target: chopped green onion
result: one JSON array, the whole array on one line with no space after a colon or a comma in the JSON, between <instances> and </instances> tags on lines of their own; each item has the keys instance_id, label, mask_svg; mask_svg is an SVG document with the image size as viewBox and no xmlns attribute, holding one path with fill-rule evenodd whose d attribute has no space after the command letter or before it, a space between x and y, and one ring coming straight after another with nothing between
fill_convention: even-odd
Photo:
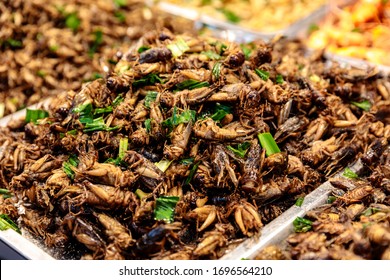
<instances>
[{"instance_id":1,"label":"chopped green onion","mask_svg":"<svg viewBox=\"0 0 390 280\"><path fill-rule=\"evenodd\" d=\"M209 117L215 121L221 121L226 115L231 113L232 111L232 107L227 105L223 105L219 103L217 103L215 109L215 113Z\"/></svg>"},{"instance_id":2,"label":"chopped green onion","mask_svg":"<svg viewBox=\"0 0 390 280\"><path fill-rule=\"evenodd\" d=\"M62 166L63 170L68 177L72 180L74 179L75 173L72 168L73 167L77 167L79 163L79 162L78 158L74 155L71 155L68 160L68 161L65 162L64 161Z\"/></svg>"},{"instance_id":3,"label":"chopped green onion","mask_svg":"<svg viewBox=\"0 0 390 280\"><path fill-rule=\"evenodd\" d=\"M126 15L123 13L119 11L116 11L114 14L114 15L119 21L120 22L122 23L126 21Z\"/></svg>"},{"instance_id":4,"label":"chopped green onion","mask_svg":"<svg viewBox=\"0 0 390 280\"><path fill-rule=\"evenodd\" d=\"M77 135L77 130L75 129L71 130L66 133L72 135Z\"/></svg>"},{"instance_id":5,"label":"chopped green onion","mask_svg":"<svg viewBox=\"0 0 390 280\"><path fill-rule=\"evenodd\" d=\"M119 149L118 158L122 160L124 157L128 148L128 139L126 136L125 138L121 138L120 140L120 144Z\"/></svg>"},{"instance_id":6,"label":"chopped green onion","mask_svg":"<svg viewBox=\"0 0 390 280\"><path fill-rule=\"evenodd\" d=\"M228 114L229 114L228 112L221 110L216 111L213 115L212 114L210 118L211 118L215 121L220 121Z\"/></svg>"},{"instance_id":7,"label":"chopped green onion","mask_svg":"<svg viewBox=\"0 0 390 280\"><path fill-rule=\"evenodd\" d=\"M210 43L211 46L215 46L215 48L218 52L219 50L219 54L221 55L225 52L224 51L229 47L223 43L219 41L214 42Z\"/></svg>"},{"instance_id":8,"label":"chopped green onion","mask_svg":"<svg viewBox=\"0 0 390 280\"><path fill-rule=\"evenodd\" d=\"M99 117L94 119L90 122L85 123L85 127L84 132L96 131L101 130L105 130L103 129L107 126L106 125L104 121L103 117Z\"/></svg>"},{"instance_id":9,"label":"chopped green onion","mask_svg":"<svg viewBox=\"0 0 390 280\"><path fill-rule=\"evenodd\" d=\"M74 110L71 110L75 113L86 113L84 112L88 113L92 111L92 104L90 102L86 102L82 104L81 104L78 106L72 109Z\"/></svg>"},{"instance_id":10,"label":"chopped green onion","mask_svg":"<svg viewBox=\"0 0 390 280\"><path fill-rule=\"evenodd\" d=\"M0 195L2 195L4 199L11 197L12 197L12 196L11 192L7 189L0 188Z\"/></svg>"},{"instance_id":11,"label":"chopped green onion","mask_svg":"<svg viewBox=\"0 0 390 280\"><path fill-rule=\"evenodd\" d=\"M327 200L327 204L331 204L337 200L338 199L334 196L329 196Z\"/></svg>"},{"instance_id":12,"label":"chopped green onion","mask_svg":"<svg viewBox=\"0 0 390 280\"><path fill-rule=\"evenodd\" d=\"M201 162L200 161L196 163L192 166L192 167L189 174L184 183L184 185L188 185L191 181L195 174L195 171L196 173L198 167Z\"/></svg>"},{"instance_id":13,"label":"chopped green onion","mask_svg":"<svg viewBox=\"0 0 390 280\"><path fill-rule=\"evenodd\" d=\"M188 79L178 84L176 84L175 88L178 90L182 90L187 89L191 90L195 89L209 86L209 84L207 81L203 81L203 82L192 79Z\"/></svg>"},{"instance_id":14,"label":"chopped green onion","mask_svg":"<svg viewBox=\"0 0 390 280\"><path fill-rule=\"evenodd\" d=\"M146 108L150 108L150 104L156 100L158 93L159 92L152 91L148 91L145 97L145 99L144 104Z\"/></svg>"},{"instance_id":15,"label":"chopped green onion","mask_svg":"<svg viewBox=\"0 0 390 280\"><path fill-rule=\"evenodd\" d=\"M103 117L99 117L92 120L92 122L89 122L85 123L85 125L84 132L101 131L101 130L110 131L115 130L120 128L120 126L110 127L107 126L104 121Z\"/></svg>"},{"instance_id":16,"label":"chopped green onion","mask_svg":"<svg viewBox=\"0 0 390 280\"><path fill-rule=\"evenodd\" d=\"M113 109L112 106L108 106L104 108L96 108L94 111L94 116L99 114L110 113L114 110Z\"/></svg>"},{"instance_id":17,"label":"chopped green onion","mask_svg":"<svg viewBox=\"0 0 390 280\"><path fill-rule=\"evenodd\" d=\"M21 234L21 231L17 225L10 219L8 215L4 214L0 214L0 230L3 231L10 229L12 229L18 233Z\"/></svg>"},{"instance_id":18,"label":"chopped green onion","mask_svg":"<svg viewBox=\"0 0 390 280\"><path fill-rule=\"evenodd\" d=\"M95 52L96 52L98 48L103 42L103 32L101 30L97 30L93 32L94 38L94 39L93 43L88 52L91 57Z\"/></svg>"},{"instance_id":19,"label":"chopped green onion","mask_svg":"<svg viewBox=\"0 0 390 280\"><path fill-rule=\"evenodd\" d=\"M8 189L0 188L0 194L3 194L1 195L5 194L9 194L10 192Z\"/></svg>"},{"instance_id":20,"label":"chopped green onion","mask_svg":"<svg viewBox=\"0 0 390 280\"><path fill-rule=\"evenodd\" d=\"M190 49L186 42L180 37L178 37L176 41L175 41L171 44L167 45L167 48L171 51L174 58L180 57L183 54Z\"/></svg>"},{"instance_id":21,"label":"chopped green onion","mask_svg":"<svg viewBox=\"0 0 390 280\"><path fill-rule=\"evenodd\" d=\"M373 207L369 207L364 211L363 210L362 215L366 216L370 216L378 212L380 212L380 209Z\"/></svg>"},{"instance_id":22,"label":"chopped green onion","mask_svg":"<svg viewBox=\"0 0 390 280\"><path fill-rule=\"evenodd\" d=\"M186 110L184 111L179 115L176 114L177 108L178 107L174 107L172 117L168 118L162 122L163 125L171 129L172 129L176 126L182 123L195 122L196 118L196 111L192 110Z\"/></svg>"},{"instance_id":23,"label":"chopped green onion","mask_svg":"<svg viewBox=\"0 0 390 280\"><path fill-rule=\"evenodd\" d=\"M148 197L150 194L151 193L146 193L144 192L140 189L136 189L135 193L141 200Z\"/></svg>"},{"instance_id":24,"label":"chopped green onion","mask_svg":"<svg viewBox=\"0 0 390 280\"><path fill-rule=\"evenodd\" d=\"M262 80L267 81L270 75L269 72L263 70L257 69L255 69L255 72Z\"/></svg>"},{"instance_id":25,"label":"chopped green onion","mask_svg":"<svg viewBox=\"0 0 390 280\"><path fill-rule=\"evenodd\" d=\"M119 96L118 94L114 100L113 99L112 106L115 107L117 106L124 101L123 94L119 94Z\"/></svg>"},{"instance_id":26,"label":"chopped green onion","mask_svg":"<svg viewBox=\"0 0 390 280\"><path fill-rule=\"evenodd\" d=\"M241 44L240 46L242 51L243 51L244 55L245 55L245 59L247 60L249 59L252 52L252 49L248 48L245 44Z\"/></svg>"},{"instance_id":27,"label":"chopped green onion","mask_svg":"<svg viewBox=\"0 0 390 280\"><path fill-rule=\"evenodd\" d=\"M105 161L105 163L108 163L113 164L118 166L122 165L126 165L126 164L123 160L124 157L128 148L128 138L126 137L120 139L119 150L117 158L110 158Z\"/></svg>"},{"instance_id":28,"label":"chopped green onion","mask_svg":"<svg viewBox=\"0 0 390 280\"><path fill-rule=\"evenodd\" d=\"M127 4L127 0L113 0L114 4L118 7L125 7Z\"/></svg>"},{"instance_id":29,"label":"chopped green onion","mask_svg":"<svg viewBox=\"0 0 390 280\"><path fill-rule=\"evenodd\" d=\"M116 65L117 63L117 61L113 59L111 59L111 58L107 60L108 63L112 65Z\"/></svg>"},{"instance_id":30,"label":"chopped green onion","mask_svg":"<svg viewBox=\"0 0 390 280\"><path fill-rule=\"evenodd\" d=\"M44 78L46 76L46 72L42 70L39 70L36 72L37 76Z\"/></svg>"},{"instance_id":31,"label":"chopped green onion","mask_svg":"<svg viewBox=\"0 0 390 280\"><path fill-rule=\"evenodd\" d=\"M250 146L250 144L249 142L245 142L240 144L239 145L238 143L237 148L233 148L232 146L228 145L227 148L228 149L232 151L233 153L242 158L244 158Z\"/></svg>"},{"instance_id":32,"label":"chopped green onion","mask_svg":"<svg viewBox=\"0 0 390 280\"><path fill-rule=\"evenodd\" d=\"M167 223L173 222L174 218L174 213L176 205L179 200L179 197L175 196L162 196L156 199L156 206L154 212L154 216L155 220L169 222Z\"/></svg>"},{"instance_id":33,"label":"chopped green onion","mask_svg":"<svg viewBox=\"0 0 390 280\"><path fill-rule=\"evenodd\" d=\"M220 55L210 50L208 51L203 51L200 53L208 57L209 59L216 60L220 59L221 57Z\"/></svg>"},{"instance_id":34,"label":"chopped green onion","mask_svg":"<svg viewBox=\"0 0 390 280\"><path fill-rule=\"evenodd\" d=\"M75 32L79 27L81 22L76 13L71 13L67 15L66 16L65 21L65 25L69 28Z\"/></svg>"},{"instance_id":35,"label":"chopped green onion","mask_svg":"<svg viewBox=\"0 0 390 280\"><path fill-rule=\"evenodd\" d=\"M153 163L163 172L165 172L173 161L174 160L161 160L158 162Z\"/></svg>"},{"instance_id":36,"label":"chopped green onion","mask_svg":"<svg viewBox=\"0 0 390 280\"><path fill-rule=\"evenodd\" d=\"M51 52L56 52L59 48L59 46L57 45L51 45L50 44L49 49Z\"/></svg>"},{"instance_id":37,"label":"chopped green onion","mask_svg":"<svg viewBox=\"0 0 390 280\"><path fill-rule=\"evenodd\" d=\"M372 105L368 100L365 100L361 102L357 102L351 101L351 105L352 104L365 111L370 111L370 109Z\"/></svg>"},{"instance_id":38,"label":"chopped green onion","mask_svg":"<svg viewBox=\"0 0 390 280\"><path fill-rule=\"evenodd\" d=\"M267 133L260 133L257 135L261 145L266 151L266 155L269 156L273 154L281 152L275 141L273 137L270 133L266 132Z\"/></svg>"},{"instance_id":39,"label":"chopped green onion","mask_svg":"<svg viewBox=\"0 0 390 280\"><path fill-rule=\"evenodd\" d=\"M213 67L212 70L212 75L216 78L214 79L219 79L221 70L222 62L216 62Z\"/></svg>"},{"instance_id":40,"label":"chopped green onion","mask_svg":"<svg viewBox=\"0 0 390 280\"><path fill-rule=\"evenodd\" d=\"M137 52L140 53L141 53L151 48L152 47L146 46L140 46L142 47L138 48Z\"/></svg>"},{"instance_id":41,"label":"chopped green onion","mask_svg":"<svg viewBox=\"0 0 390 280\"><path fill-rule=\"evenodd\" d=\"M21 41L10 38L5 41L9 46L16 48L22 47L23 45L23 43Z\"/></svg>"},{"instance_id":42,"label":"chopped green onion","mask_svg":"<svg viewBox=\"0 0 390 280\"><path fill-rule=\"evenodd\" d=\"M276 77L276 83L279 84L283 84L284 80L282 75L278 74Z\"/></svg>"},{"instance_id":43,"label":"chopped green onion","mask_svg":"<svg viewBox=\"0 0 390 280\"><path fill-rule=\"evenodd\" d=\"M320 29L318 25L316 24L311 24L308 29L308 33L310 34L314 32L315 31L319 30Z\"/></svg>"},{"instance_id":44,"label":"chopped green onion","mask_svg":"<svg viewBox=\"0 0 390 280\"><path fill-rule=\"evenodd\" d=\"M359 176L353 171L349 168L348 167L346 168L345 169L342 175L347 178L353 179L357 179Z\"/></svg>"},{"instance_id":45,"label":"chopped green onion","mask_svg":"<svg viewBox=\"0 0 390 280\"><path fill-rule=\"evenodd\" d=\"M28 124L30 122L36 123L37 121L37 120L46 118L50 115L49 114L47 111L38 109L37 110L29 109L27 107L26 112L25 120Z\"/></svg>"},{"instance_id":46,"label":"chopped green onion","mask_svg":"<svg viewBox=\"0 0 390 280\"><path fill-rule=\"evenodd\" d=\"M148 85L153 85L157 83L163 83L163 81L157 74L151 73L138 80L136 80L131 84L135 87L140 87Z\"/></svg>"},{"instance_id":47,"label":"chopped green onion","mask_svg":"<svg viewBox=\"0 0 390 280\"><path fill-rule=\"evenodd\" d=\"M225 17L229 22L236 23L237 23L241 21L241 18L232 11L227 9L222 8L217 10L221 11L224 15Z\"/></svg>"},{"instance_id":48,"label":"chopped green onion","mask_svg":"<svg viewBox=\"0 0 390 280\"><path fill-rule=\"evenodd\" d=\"M192 158L188 158L180 160L180 162L178 163L185 165L189 165L193 163L194 162L194 158L190 157Z\"/></svg>"},{"instance_id":49,"label":"chopped green onion","mask_svg":"<svg viewBox=\"0 0 390 280\"><path fill-rule=\"evenodd\" d=\"M312 221L299 217L298 217L293 221L294 231L297 232L306 232L311 230L312 228Z\"/></svg>"},{"instance_id":50,"label":"chopped green onion","mask_svg":"<svg viewBox=\"0 0 390 280\"><path fill-rule=\"evenodd\" d=\"M151 132L151 119L149 118L150 119L146 119L144 123L145 125L146 132L149 133Z\"/></svg>"},{"instance_id":51,"label":"chopped green onion","mask_svg":"<svg viewBox=\"0 0 390 280\"><path fill-rule=\"evenodd\" d=\"M304 201L304 197L299 197L296 202L295 205L301 207Z\"/></svg>"},{"instance_id":52,"label":"chopped green onion","mask_svg":"<svg viewBox=\"0 0 390 280\"><path fill-rule=\"evenodd\" d=\"M103 75L99 73L95 72L93 73L92 74L92 80L97 80L95 79L103 78Z\"/></svg>"}]
</instances>

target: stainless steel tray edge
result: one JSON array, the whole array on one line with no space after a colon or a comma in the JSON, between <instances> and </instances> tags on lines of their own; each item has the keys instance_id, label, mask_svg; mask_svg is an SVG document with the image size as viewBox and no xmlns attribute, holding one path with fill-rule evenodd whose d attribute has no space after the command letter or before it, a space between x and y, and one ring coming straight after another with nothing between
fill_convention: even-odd
<instances>
[{"instance_id":1,"label":"stainless steel tray edge","mask_svg":"<svg viewBox=\"0 0 390 280\"><path fill-rule=\"evenodd\" d=\"M20 234L11 229L4 231L0 231L0 241L17 253L21 257L17 259L23 259L23 258L31 260L54 260L54 258L52 257L23 235Z\"/></svg>"}]
</instances>

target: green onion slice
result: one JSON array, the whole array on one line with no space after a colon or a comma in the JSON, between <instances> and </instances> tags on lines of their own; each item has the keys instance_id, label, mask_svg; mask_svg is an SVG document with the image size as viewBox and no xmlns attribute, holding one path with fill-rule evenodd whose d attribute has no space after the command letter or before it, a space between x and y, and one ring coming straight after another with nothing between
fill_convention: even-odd
<instances>
[{"instance_id":1,"label":"green onion slice","mask_svg":"<svg viewBox=\"0 0 390 280\"><path fill-rule=\"evenodd\" d=\"M146 95L144 101L145 99L144 103L145 107L150 108L150 104L156 100L158 93L154 91L148 91Z\"/></svg>"},{"instance_id":2,"label":"green onion slice","mask_svg":"<svg viewBox=\"0 0 390 280\"><path fill-rule=\"evenodd\" d=\"M312 221L309 220L304 218L298 217L293 221L294 231L297 232L306 232L311 230L312 228Z\"/></svg>"},{"instance_id":3,"label":"green onion slice","mask_svg":"<svg viewBox=\"0 0 390 280\"><path fill-rule=\"evenodd\" d=\"M184 183L184 185L188 185L191 181L195 174L195 171L196 173L198 167L201 162L200 161L196 163L192 166L192 167L189 174Z\"/></svg>"},{"instance_id":4,"label":"green onion slice","mask_svg":"<svg viewBox=\"0 0 390 280\"><path fill-rule=\"evenodd\" d=\"M0 214L0 230L3 231L8 229L12 229L20 234L21 234L21 231L17 225L10 219L8 215L4 214Z\"/></svg>"},{"instance_id":5,"label":"green onion slice","mask_svg":"<svg viewBox=\"0 0 390 280\"><path fill-rule=\"evenodd\" d=\"M258 138L262 147L266 150L266 155L269 156L273 154L281 152L273 137L270 133L266 132L267 133L260 133L258 134Z\"/></svg>"},{"instance_id":6,"label":"green onion slice","mask_svg":"<svg viewBox=\"0 0 390 280\"><path fill-rule=\"evenodd\" d=\"M179 200L179 197L175 196L162 196L156 199L156 206L154 212L154 216L155 220L169 222L167 223L173 222L174 218L174 213L176 205Z\"/></svg>"},{"instance_id":7,"label":"green onion slice","mask_svg":"<svg viewBox=\"0 0 390 280\"><path fill-rule=\"evenodd\" d=\"M262 80L267 81L270 75L269 72L263 70L257 69L255 69L255 72Z\"/></svg>"},{"instance_id":8,"label":"green onion slice","mask_svg":"<svg viewBox=\"0 0 390 280\"><path fill-rule=\"evenodd\" d=\"M164 159L154 163L162 172L164 172L168 169L170 165L173 161L174 160L168 160Z\"/></svg>"},{"instance_id":9,"label":"green onion slice","mask_svg":"<svg viewBox=\"0 0 390 280\"><path fill-rule=\"evenodd\" d=\"M191 90L199 88L206 87L210 85L207 81L198 81L193 79L189 79L177 84L176 84L175 88L178 90L182 90L187 89Z\"/></svg>"},{"instance_id":10,"label":"green onion slice","mask_svg":"<svg viewBox=\"0 0 390 280\"><path fill-rule=\"evenodd\" d=\"M215 52L208 50L210 51L202 51L201 54L206 55L209 59L216 60L220 59L221 57L220 55Z\"/></svg>"},{"instance_id":11,"label":"green onion slice","mask_svg":"<svg viewBox=\"0 0 390 280\"><path fill-rule=\"evenodd\" d=\"M304 197L299 197L296 202L295 205L301 207L304 201Z\"/></svg>"},{"instance_id":12,"label":"green onion slice","mask_svg":"<svg viewBox=\"0 0 390 280\"><path fill-rule=\"evenodd\" d=\"M167 48L171 51L174 58L180 57L183 54L190 49L186 42L185 42L183 38L179 37L178 37L176 41L175 41L171 44L167 45Z\"/></svg>"},{"instance_id":13,"label":"green onion slice","mask_svg":"<svg viewBox=\"0 0 390 280\"><path fill-rule=\"evenodd\" d=\"M212 70L212 75L216 78L214 79L219 79L221 70L222 62L216 62L213 67Z\"/></svg>"},{"instance_id":14,"label":"green onion slice","mask_svg":"<svg viewBox=\"0 0 390 280\"><path fill-rule=\"evenodd\" d=\"M37 120L46 118L50 115L49 114L47 111L38 109L36 110L27 108L26 111L25 121L28 123L29 122L37 123Z\"/></svg>"},{"instance_id":15,"label":"green onion slice","mask_svg":"<svg viewBox=\"0 0 390 280\"><path fill-rule=\"evenodd\" d=\"M224 105L219 103L217 103L215 107L215 113L209 117L215 121L220 121L228 114L232 113L232 107L228 105Z\"/></svg>"},{"instance_id":16,"label":"green onion slice","mask_svg":"<svg viewBox=\"0 0 390 280\"><path fill-rule=\"evenodd\" d=\"M276 77L276 83L279 84L283 84L284 80L282 75L278 74Z\"/></svg>"},{"instance_id":17,"label":"green onion slice","mask_svg":"<svg viewBox=\"0 0 390 280\"><path fill-rule=\"evenodd\" d=\"M353 179L357 179L359 176L353 171L349 168L348 167L346 168L345 169L342 175L347 178Z\"/></svg>"},{"instance_id":18,"label":"green onion slice","mask_svg":"<svg viewBox=\"0 0 390 280\"><path fill-rule=\"evenodd\" d=\"M250 146L250 142L245 142L240 144L239 145L238 143L237 148L233 148L232 146L228 145L227 148L228 149L232 151L233 153L242 158L244 158Z\"/></svg>"},{"instance_id":19,"label":"green onion slice","mask_svg":"<svg viewBox=\"0 0 390 280\"><path fill-rule=\"evenodd\" d=\"M121 138L120 140L120 144L119 149L118 158L122 160L124 157L128 148L128 139L126 136L125 138Z\"/></svg>"},{"instance_id":20,"label":"green onion slice","mask_svg":"<svg viewBox=\"0 0 390 280\"><path fill-rule=\"evenodd\" d=\"M365 100L361 102L357 102L351 101L351 105L352 104L365 111L370 111L370 109L372 105L368 100Z\"/></svg>"},{"instance_id":21,"label":"green onion slice","mask_svg":"<svg viewBox=\"0 0 390 280\"><path fill-rule=\"evenodd\" d=\"M144 123L145 124L145 128L147 133L151 133L151 119L149 118L150 119L146 119Z\"/></svg>"}]
</instances>

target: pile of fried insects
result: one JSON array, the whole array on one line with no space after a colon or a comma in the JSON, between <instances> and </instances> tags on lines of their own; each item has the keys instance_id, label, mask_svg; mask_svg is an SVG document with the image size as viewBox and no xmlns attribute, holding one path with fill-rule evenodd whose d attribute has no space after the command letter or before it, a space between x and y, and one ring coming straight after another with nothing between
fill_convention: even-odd
<instances>
[{"instance_id":1,"label":"pile of fried insects","mask_svg":"<svg viewBox=\"0 0 390 280\"><path fill-rule=\"evenodd\" d=\"M260 259L296 259L303 260L318 259L323 260L327 259L340 260L371 260L375 259L390 260L390 148L382 138L374 141L370 146L368 150L362 157L363 168L359 175L346 167L341 177L330 179L330 183L335 187L325 204L307 212L304 218L297 217L293 223L294 232L280 245L271 245L263 249L255 258Z\"/></svg>"},{"instance_id":2,"label":"pile of fried insects","mask_svg":"<svg viewBox=\"0 0 390 280\"><path fill-rule=\"evenodd\" d=\"M358 159L376 143L385 149L390 135L389 116L390 88L389 77L372 69L345 68L324 59L321 53L307 53L299 43L278 40L268 43L260 41L241 45L209 37L196 37L185 34L175 35L166 29L150 31L130 48L116 65L114 71L105 77L84 84L81 90L64 92L51 100L49 109L27 110L25 119L15 119L0 130L0 178L2 194L0 204L1 218L11 226L28 232L50 249L61 252L57 258L93 259L218 259L248 237L257 238L262 227L277 217L302 197Z\"/></svg>"}]
</instances>

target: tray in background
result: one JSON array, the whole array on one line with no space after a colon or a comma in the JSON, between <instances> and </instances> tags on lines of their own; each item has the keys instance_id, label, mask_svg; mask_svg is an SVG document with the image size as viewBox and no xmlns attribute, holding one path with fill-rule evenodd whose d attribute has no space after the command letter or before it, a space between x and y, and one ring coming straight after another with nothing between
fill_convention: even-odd
<instances>
[{"instance_id":1,"label":"tray in background","mask_svg":"<svg viewBox=\"0 0 390 280\"><path fill-rule=\"evenodd\" d=\"M242 27L238 25L217 19L213 17L200 12L194 9L179 6L168 2L161 1L156 4L158 9L167 13L177 16L183 17L194 21L197 27L205 26L211 28L213 34L228 40L244 43L253 41L258 39L262 39L268 41L277 36L285 36L291 38L295 38L302 29L308 30L307 29L313 21L323 17L328 13L328 4L324 4L314 11L306 16L284 28L271 32L263 31L259 31ZM152 5L151 1L146 1L147 4Z\"/></svg>"}]
</instances>

